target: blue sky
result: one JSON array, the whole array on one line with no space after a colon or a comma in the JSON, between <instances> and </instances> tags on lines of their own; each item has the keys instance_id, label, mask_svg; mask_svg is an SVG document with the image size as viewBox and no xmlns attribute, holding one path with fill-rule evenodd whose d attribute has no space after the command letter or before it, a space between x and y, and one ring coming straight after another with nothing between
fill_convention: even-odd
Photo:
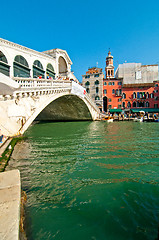
<instances>
[{"instance_id":1,"label":"blue sky","mask_svg":"<svg viewBox=\"0 0 159 240\"><path fill-rule=\"evenodd\" d=\"M16 0L14 1L2 1L0 9L1 9L0 37L38 51L43 51L55 48L60 48L67 51L73 63L72 68L77 78L81 81L83 76L89 67L96 66L97 61L99 67L105 68L105 61L109 48L114 58L114 65L116 69L119 63L130 62L140 62L143 64L159 64L159 0L148 1L138 0L129 1L123 0L118 1L98 0L82 0L78 1L68 0L67 1L61 0L56 1L52 0L40 1L32 0L24 1Z\"/></svg>"}]
</instances>

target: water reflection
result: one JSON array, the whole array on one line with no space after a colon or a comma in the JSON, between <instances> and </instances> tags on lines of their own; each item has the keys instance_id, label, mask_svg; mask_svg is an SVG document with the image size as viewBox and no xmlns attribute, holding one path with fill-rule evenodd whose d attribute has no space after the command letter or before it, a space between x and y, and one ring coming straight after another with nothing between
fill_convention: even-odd
<instances>
[{"instance_id":1,"label":"water reflection","mask_svg":"<svg viewBox=\"0 0 159 240\"><path fill-rule=\"evenodd\" d=\"M159 138L159 132L156 125L152 124L140 124L129 122L125 122L121 123L117 122L110 124L102 122L75 122L70 123L49 123L35 125L28 130L26 136L29 138L17 145L10 161L9 168L15 167L20 169L21 173L23 190L26 190L28 196L27 209L29 222L28 239L40 240L43 239L61 239L65 240L70 239L82 240L95 239L117 239L121 240L134 239L155 239L157 232L159 206L158 202L159 196L158 185L159 187L159 152L158 148Z\"/></svg>"}]
</instances>

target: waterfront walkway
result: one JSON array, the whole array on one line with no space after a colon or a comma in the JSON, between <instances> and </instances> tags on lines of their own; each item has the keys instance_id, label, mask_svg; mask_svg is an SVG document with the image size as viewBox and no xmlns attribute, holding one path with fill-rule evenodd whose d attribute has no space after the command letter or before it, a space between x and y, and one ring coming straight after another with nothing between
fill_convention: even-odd
<instances>
[{"instance_id":1,"label":"waterfront walkway","mask_svg":"<svg viewBox=\"0 0 159 240\"><path fill-rule=\"evenodd\" d=\"M19 238L19 229L20 209L21 191L20 174L19 170L11 170L13 171L9 171L0 173L0 239L3 240L18 240Z\"/></svg>"}]
</instances>

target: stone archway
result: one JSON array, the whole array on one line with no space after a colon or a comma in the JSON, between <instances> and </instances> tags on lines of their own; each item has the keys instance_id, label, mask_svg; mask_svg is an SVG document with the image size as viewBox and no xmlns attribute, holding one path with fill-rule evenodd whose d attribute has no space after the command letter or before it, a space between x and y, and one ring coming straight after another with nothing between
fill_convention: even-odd
<instances>
[{"instance_id":1,"label":"stone archway","mask_svg":"<svg viewBox=\"0 0 159 240\"><path fill-rule=\"evenodd\" d=\"M59 60L58 64L59 62L59 75L62 76L67 76L68 69L67 68L67 64L65 60L62 56L60 56L58 62Z\"/></svg>"},{"instance_id":2,"label":"stone archway","mask_svg":"<svg viewBox=\"0 0 159 240\"><path fill-rule=\"evenodd\" d=\"M107 112L107 97L105 97L107 96L103 97L103 111L106 112Z\"/></svg>"}]
</instances>

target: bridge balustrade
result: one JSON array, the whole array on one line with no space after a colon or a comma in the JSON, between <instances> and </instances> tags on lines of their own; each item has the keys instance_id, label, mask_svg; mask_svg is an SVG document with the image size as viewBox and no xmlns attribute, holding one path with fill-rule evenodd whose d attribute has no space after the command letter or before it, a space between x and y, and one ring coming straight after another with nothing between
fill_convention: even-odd
<instances>
[{"instance_id":1,"label":"bridge balustrade","mask_svg":"<svg viewBox=\"0 0 159 240\"><path fill-rule=\"evenodd\" d=\"M9 95L0 95L0 101L2 101L20 97L21 98L25 97L34 96L44 95L53 94L70 90L71 91L72 86L72 82L69 80L62 80L44 79L30 78L26 78L14 77L13 80L17 82L20 86L20 88L14 91L13 94Z\"/></svg>"}]
</instances>

